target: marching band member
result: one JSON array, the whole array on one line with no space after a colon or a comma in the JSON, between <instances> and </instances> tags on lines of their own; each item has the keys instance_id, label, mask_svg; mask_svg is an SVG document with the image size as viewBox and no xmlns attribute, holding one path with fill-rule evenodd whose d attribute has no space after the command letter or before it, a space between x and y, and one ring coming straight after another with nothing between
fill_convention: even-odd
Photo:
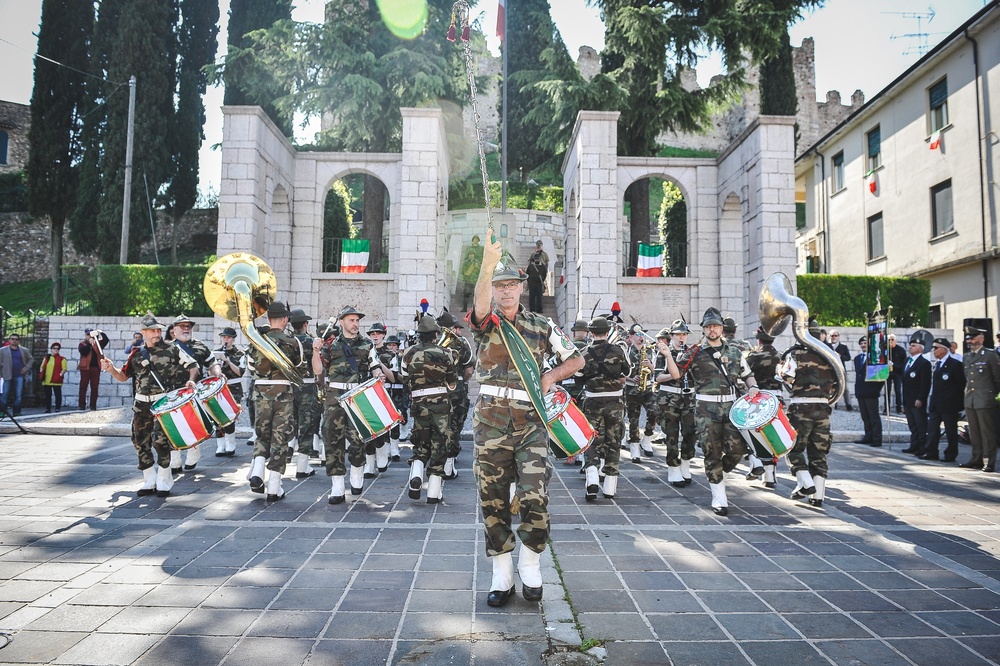
<instances>
[{"instance_id":1,"label":"marching band member","mask_svg":"<svg viewBox=\"0 0 1000 666\"><path fill-rule=\"evenodd\" d=\"M449 329L453 335L447 339L445 346L456 352L458 365L458 382L456 390L451 393L452 406L449 431L449 447L445 465L444 478L448 480L457 478L455 462L461 449L460 438L470 407L468 381L472 376L475 364L470 343L460 332L465 327L446 310L437 319L438 326Z\"/></svg>"},{"instance_id":2,"label":"marching band member","mask_svg":"<svg viewBox=\"0 0 1000 666\"><path fill-rule=\"evenodd\" d=\"M295 459L297 480L315 476L316 470L309 465L309 457L319 455L316 450L321 412L319 402L315 376L312 369L312 337L308 331L308 322L313 319L301 308L291 309L289 320L293 331L292 335L298 341L301 348L302 361L297 368L303 379L303 387L292 387L295 394L295 436L291 441L289 447Z\"/></svg>"},{"instance_id":3,"label":"marching band member","mask_svg":"<svg viewBox=\"0 0 1000 666\"><path fill-rule=\"evenodd\" d=\"M220 363L220 368L232 396L237 404L242 404L243 398L243 376L246 366L246 358L244 352L235 345L236 331L233 327L225 327L220 334L222 345L213 352ZM236 455L235 433L236 427L235 420L227 426L216 431L217 437L217 444L216 457L231 457Z\"/></svg>"},{"instance_id":4,"label":"marching band member","mask_svg":"<svg viewBox=\"0 0 1000 666\"><path fill-rule=\"evenodd\" d=\"M571 327L572 341L575 347L582 352L589 344L588 322L584 319L577 319ZM578 404L582 402L584 386L582 374L578 372L559 383ZM568 455L564 464L571 464L582 465L584 455ZM580 472L583 473L583 467Z\"/></svg>"},{"instance_id":5,"label":"marching band member","mask_svg":"<svg viewBox=\"0 0 1000 666\"><path fill-rule=\"evenodd\" d=\"M407 412L405 408L405 400L407 393L400 374L401 364L400 339L395 335L389 335L385 341L386 350L393 354L389 368L392 373L394 380L388 387L394 405L403 417L404 423L407 419ZM397 423L390 431L389 450L390 461L395 462L400 462L400 445L401 423Z\"/></svg>"},{"instance_id":6,"label":"marching band member","mask_svg":"<svg viewBox=\"0 0 1000 666\"><path fill-rule=\"evenodd\" d=\"M195 322L184 314L180 314L172 321L173 335L172 344L178 345L203 368L211 375L217 377L222 377L221 365L216 357L205 343L192 337ZM201 450L198 445L185 450L183 469L189 471L195 469L201 457ZM173 450L170 457L171 471L175 476L180 474L182 461L182 451ZM200 374L199 378L205 376Z\"/></svg>"},{"instance_id":7,"label":"marching band member","mask_svg":"<svg viewBox=\"0 0 1000 666\"><path fill-rule=\"evenodd\" d=\"M774 337L766 333L762 328L758 328L756 335L759 346L753 349L747 357L747 362L752 371L760 389L771 391L780 399L784 393L781 382L777 375L778 369L781 359L779 354L773 345ZM752 481L763 476L765 487L771 489L776 488L776 478L775 474L777 459L771 454L758 457L752 449L749 456L751 470L745 478ZM764 448L753 446L757 453L765 453Z\"/></svg>"},{"instance_id":8,"label":"marching band member","mask_svg":"<svg viewBox=\"0 0 1000 666\"><path fill-rule=\"evenodd\" d=\"M365 444L365 457L364 478L370 479L387 470L390 457L390 450L389 445L392 433L386 432ZM381 371L390 385L398 380L391 369L394 357L393 353L384 344L387 332L385 325L380 322L375 322L369 327L368 336L374 346L374 352Z\"/></svg>"},{"instance_id":9,"label":"marching band member","mask_svg":"<svg viewBox=\"0 0 1000 666\"><path fill-rule=\"evenodd\" d=\"M640 455L652 456L653 452L651 443L656 421L655 407L656 397L652 390L653 382L649 380L653 371L653 365L647 354L649 346L644 335L645 329L637 323L628 328L628 360L631 367L625 382L625 408L628 421L628 441L633 463L640 463ZM641 441L639 435L639 423L642 409L646 409L646 419Z\"/></svg>"},{"instance_id":10,"label":"marching band member","mask_svg":"<svg viewBox=\"0 0 1000 666\"><path fill-rule=\"evenodd\" d=\"M585 498L588 502L596 500L599 487L599 477L604 476L603 496L609 499L615 497L619 472L620 447L624 426L624 386L629 366L627 358L619 346L607 342L611 324L605 317L597 317L587 326L593 340L583 353L585 364L581 372L584 383L584 397L582 409L587 419L598 434L591 446L585 451Z\"/></svg>"},{"instance_id":11,"label":"marching band member","mask_svg":"<svg viewBox=\"0 0 1000 666\"><path fill-rule=\"evenodd\" d=\"M687 374L676 380L668 373L667 355L676 360L687 348L686 340L690 330L683 320L678 319L668 328L663 328L657 334L658 354L653 376L658 388L659 402L657 410L667 449L668 482L675 487L684 487L691 483L690 461L694 458L697 435L694 413L695 404L693 391Z\"/></svg>"}]
</instances>

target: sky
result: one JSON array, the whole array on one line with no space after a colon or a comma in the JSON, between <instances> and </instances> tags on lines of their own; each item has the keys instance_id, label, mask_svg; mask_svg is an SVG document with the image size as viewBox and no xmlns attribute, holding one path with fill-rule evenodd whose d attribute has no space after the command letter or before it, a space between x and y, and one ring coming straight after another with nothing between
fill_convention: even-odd
<instances>
[{"instance_id":1,"label":"sky","mask_svg":"<svg viewBox=\"0 0 1000 666\"><path fill-rule=\"evenodd\" d=\"M921 46L932 47L984 6L984 0L929 0L927 5L919 0L826 0L821 8L809 12L789 30L792 46L799 46L805 37L815 39L816 87L818 100L825 101L827 91L839 90L843 101L848 102L852 93L859 88L869 100L922 55ZM33 71L32 62L41 10L41 0L0 0L0 61L4 70L0 83L0 99L26 104L30 101ZM550 0L552 16L574 60L581 45L592 46L599 52L603 46L603 24L596 9L586 0ZM204 144L200 156L201 190L217 189L221 171L221 153L214 146L222 140L222 90L209 89L205 100L207 115ZM494 53L499 53L499 41L495 36L497 0L480 0L472 13L487 36L487 44ZM303 21L321 21L324 0L294 0L293 19ZM718 59L709 55L698 69L698 78L704 84L719 70ZM224 52L229 0L220 0L222 18L219 38L220 54ZM303 129L296 123L296 140L301 143L309 143L319 124L314 122ZM508 11L516 11L518 0L507 0Z\"/></svg>"}]
</instances>

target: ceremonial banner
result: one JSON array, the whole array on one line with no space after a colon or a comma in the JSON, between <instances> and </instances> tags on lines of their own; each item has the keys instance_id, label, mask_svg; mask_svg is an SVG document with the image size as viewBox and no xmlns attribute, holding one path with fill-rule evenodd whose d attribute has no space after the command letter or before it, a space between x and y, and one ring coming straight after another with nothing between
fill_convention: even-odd
<instances>
[{"instance_id":1,"label":"ceremonial banner","mask_svg":"<svg viewBox=\"0 0 1000 666\"><path fill-rule=\"evenodd\" d=\"M656 245L646 244L640 242L638 246L638 263L636 277L662 277L663 273L662 271L664 252L664 245L660 244Z\"/></svg>"},{"instance_id":2,"label":"ceremonial banner","mask_svg":"<svg viewBox=\"0 0 1000 666\"><path fill-rule=\"evenodd\" d=\"M345 273L364 273L368 262L370 242L368 239L343 239L341 242L341 267L340 272Z\"/></svg>"},{"instance_id":3,"label":"ceremonial banner","mask_svg":"<svg viewBox=\"0 0 1000 666\"><path fill-rule=\"evenodd\" d=\"M502 40L505 39L505 0L499 0L498 5L497 13L496 36Z\"/></svg>"},{"instance_id":4,"label":"ceremonial banner","mask_svg":"<svg viewBox=\"0 0 1000 666\"><path fill-rule=\"evenodd\" d=\"M888 380L890 369L890 361L887 343L887 320L883 312L879 311L870 316L867 328L867 334L869 350L865 381L874 382L884 382Z\"/></svg>"}]
</instances>

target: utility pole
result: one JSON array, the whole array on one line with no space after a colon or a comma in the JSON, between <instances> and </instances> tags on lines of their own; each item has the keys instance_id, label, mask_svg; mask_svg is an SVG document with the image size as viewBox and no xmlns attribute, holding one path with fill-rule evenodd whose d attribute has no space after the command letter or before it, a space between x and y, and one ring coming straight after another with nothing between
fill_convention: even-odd
<instances>
[{"instance_id":1,"label":"utility pole","mask_svg":"<svg viewBox=\"0 0 1000 666\"><path fill-rule=\"evenodd\" d=\"M127 127L127 136L125 170L124 197L122 215L122 227L120 251L120 265L126 265L128 260L130 204L132 182L133 160L133 144L136 89L136 78L133 74L129 81L129 101Z\"/></svg>"}]
</instances>

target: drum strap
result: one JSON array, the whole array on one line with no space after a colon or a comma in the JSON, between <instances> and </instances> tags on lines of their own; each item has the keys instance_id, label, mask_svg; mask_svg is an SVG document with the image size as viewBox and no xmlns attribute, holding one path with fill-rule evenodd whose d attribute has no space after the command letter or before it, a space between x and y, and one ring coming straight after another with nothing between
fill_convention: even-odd
<instances>
[{"instance_id":1,"label":"drum strap","mask_svg":"<svg viewBox=\"0 0 1000 666\"><path fill-rule=\"evenodd\" d=\"M357 373L360 379L364 379L361 375L361 373L357 359L352 348L343 339L339 339L339 344L343 352L348 363L355 373Z\"/></svg>"},{"instance_id":2,"label":"drum strap","mask_svg":"<svg viewBox=\"0 0 1000 666\"><path fill-rule=\"evenodd\" d=\"M140 354L147 363L147 367L152 377L163 391L166 392L166 389L153 368L150 355L145 345L140 346Z\"/></svg>"}]
</instances>

